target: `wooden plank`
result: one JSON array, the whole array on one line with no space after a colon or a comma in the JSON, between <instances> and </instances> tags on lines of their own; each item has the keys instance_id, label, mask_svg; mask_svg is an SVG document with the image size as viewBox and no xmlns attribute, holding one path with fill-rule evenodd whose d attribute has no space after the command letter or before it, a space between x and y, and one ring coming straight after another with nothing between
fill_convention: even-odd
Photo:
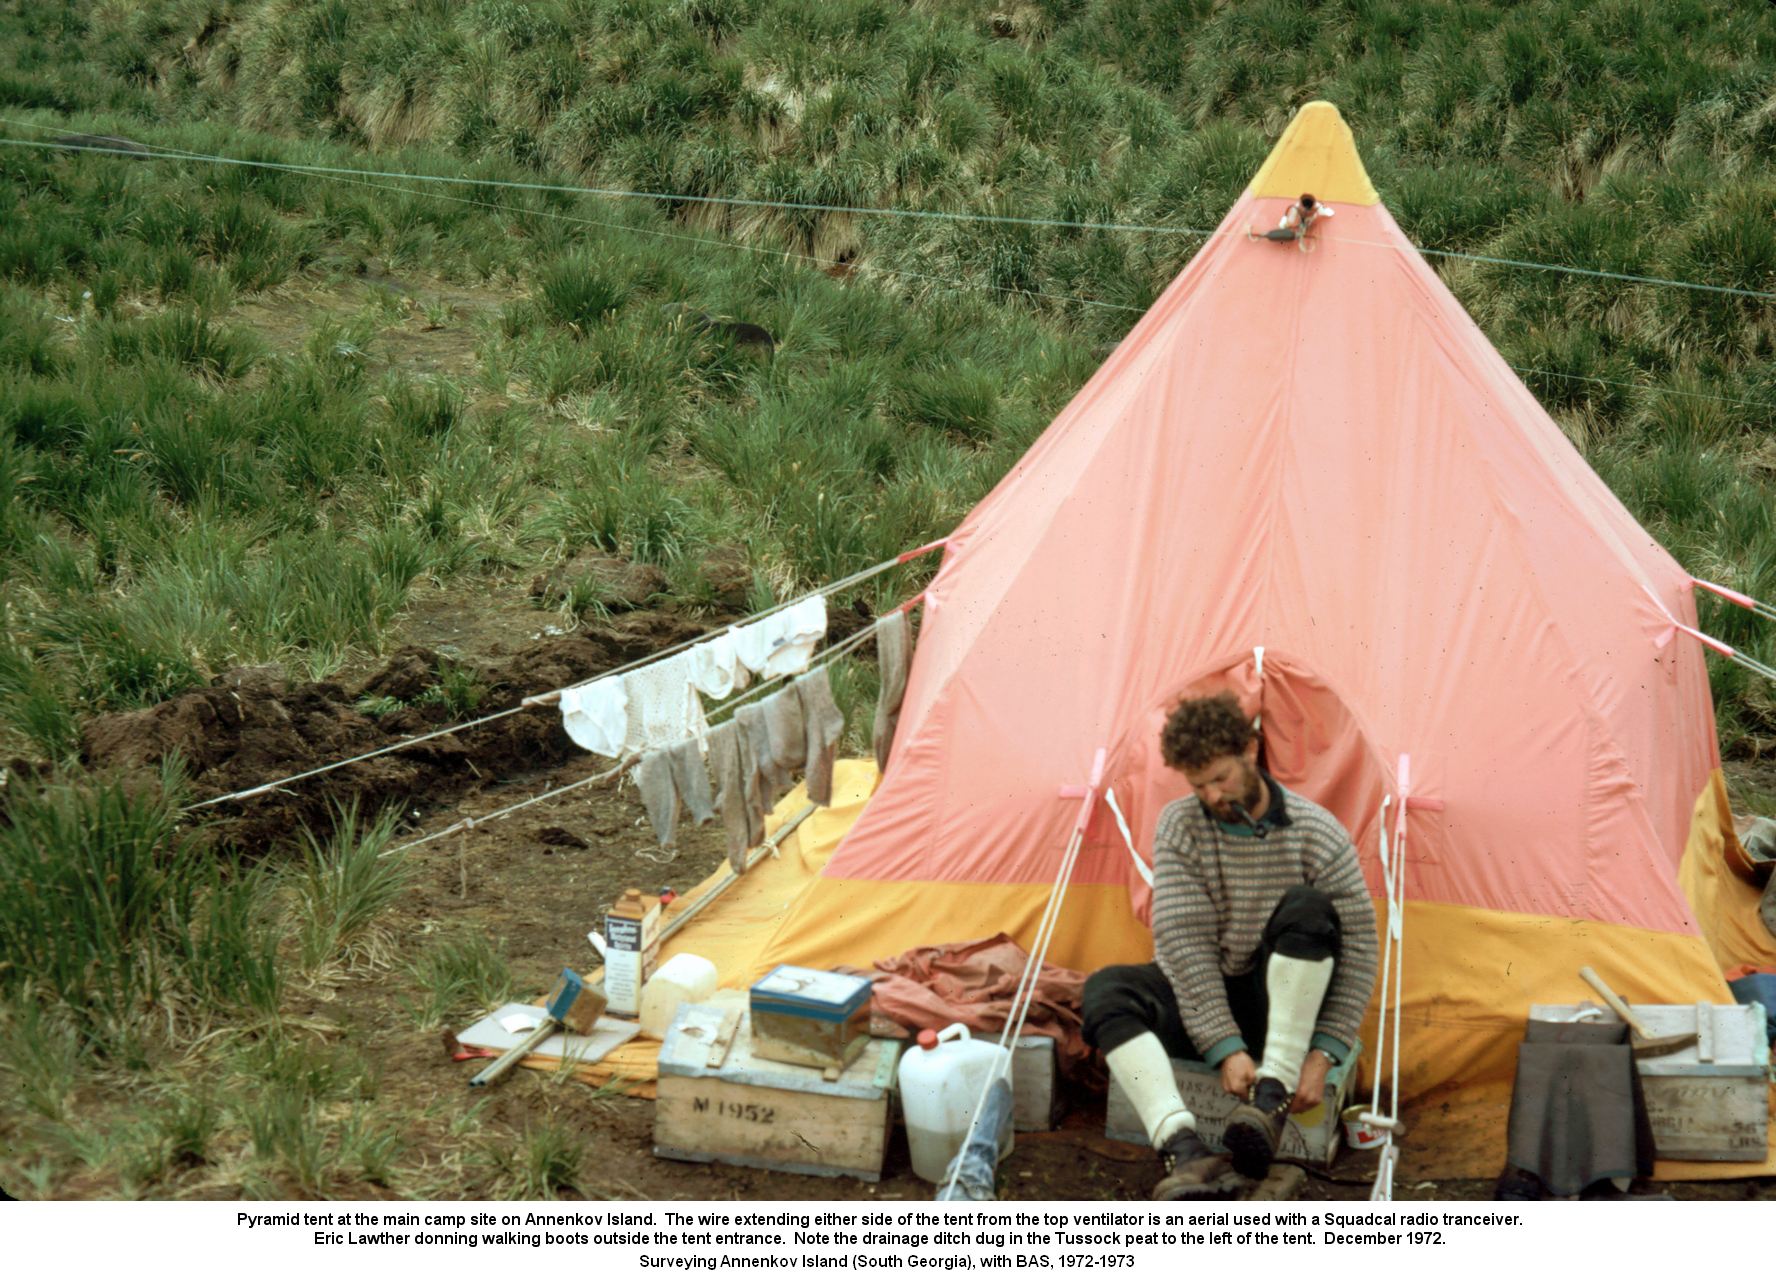
<instances>
[{"instance_id":1,"label":"wooden plank","mask_svg":"<svg viewBox=\"0 0 1776 1273\"><path fill-rule=\"evenodd\" d=\"M715 1077L693 1079L664 1075L659 1079L655 1113L655 1150L658 1155L700 1161L718 1161L806 1174L851 1176L870 1181L879 1180L887 1144L890 1106L885 1093L874 1100L746 1085Z\"/></svg>"}]
</instances>

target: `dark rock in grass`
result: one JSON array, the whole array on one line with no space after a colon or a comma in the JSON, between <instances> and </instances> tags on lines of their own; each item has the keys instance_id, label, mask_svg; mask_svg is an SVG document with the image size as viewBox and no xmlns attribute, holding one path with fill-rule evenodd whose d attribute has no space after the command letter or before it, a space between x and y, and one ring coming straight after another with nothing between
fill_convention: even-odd
<instances>
[{"instance_id":1,"label":"dark rock in grass","mask_svg":"<svg viewBox=\"0 0 1776 1273\"><path fill-rule=\"evenodd\" d=\"M766 329L758 325L714 316L683 303L669 303L661 307L662 314L670 321L683 324L696 331L704 332L730 340L735 344L759 348L773 354L777 343Z\"/></svg>"},{"instance_id":2,"label":"dark rock in grass","mask_svg":"<svg viewBox=\"0 0 1776 1273\"><path fill-rule=\"evenodd\" d=\"M148 146L125 138L106 135L82 134L62 134L51 138L51 144L78 149L107 152L137 157L147 157L153 153Z\"/></svg>"},{"instance_id":3,"label":"dark rock in grass","mask_svg":"<svg viewBox=\"0 0 1776 1273\"><path fill-rule=\"evenodd\" d=\"M608 613L620 613L644 608L669 589L668 577L658 568L594 551L584 552L533 580L529 595L545 607L557 606L578 593L582 600L601 604Z\"/></svg>"}]
</instances>

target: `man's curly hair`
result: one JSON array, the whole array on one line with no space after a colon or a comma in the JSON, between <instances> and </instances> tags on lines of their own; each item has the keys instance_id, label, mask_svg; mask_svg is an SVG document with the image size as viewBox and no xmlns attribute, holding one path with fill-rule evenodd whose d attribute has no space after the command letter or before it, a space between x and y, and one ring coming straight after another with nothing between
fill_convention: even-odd
<instances>
[{"instance_id":1,"label":"man's curly hair","mask_svg":"<svg viewBox=\"0 0 1776 1273\"><path fill-rule=\"evenodd\" d=\"M1182 699L1171 712L1162 730L1161 751L1165 764L1175 769L1199 769L1224 756L1242 755L1253 737L1252 724L1242 712L1234 693L1224 692L1214 696Z\"/></svg>"}]
</instances>

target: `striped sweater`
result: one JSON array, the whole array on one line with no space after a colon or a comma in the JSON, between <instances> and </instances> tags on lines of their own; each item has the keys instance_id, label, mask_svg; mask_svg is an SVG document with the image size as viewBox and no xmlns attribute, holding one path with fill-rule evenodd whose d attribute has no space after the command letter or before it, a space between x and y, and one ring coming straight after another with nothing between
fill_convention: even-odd
<instances>
[{"instance_id":1,"label":"striped sweater","mask_svg":"<svg viewBox=\"0 0 1776 1273\"><path fill-rule=\"evenodd\" d=\"M1377 976L1378 946L1374 909L1351 840L1342 825L1325 809L1273 783L1272 798L1284 796L1283 817L1272 823L1264 840L1225 827L1208 816L1194 795L1172 802L1163 810L1155 832L1153 926L1157 961L1174 991L1185 1028L1198 1052L1212 1065L1247 1048L1228 1005L1223 979L1251 971L1267 922L1286 887L1305 883L1329 895L1342 923L1342 949L1316 1025L1312 1043L1342 1062L1355 1042Z\"/></svg>"}]
</instances>

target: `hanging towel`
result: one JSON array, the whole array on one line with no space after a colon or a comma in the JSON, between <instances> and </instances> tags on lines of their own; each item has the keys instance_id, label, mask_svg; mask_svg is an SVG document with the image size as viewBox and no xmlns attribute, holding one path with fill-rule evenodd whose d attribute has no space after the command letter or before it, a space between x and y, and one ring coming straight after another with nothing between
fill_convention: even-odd
<instances>
[{"instance_id":1,"label":"hanging towel","mask_svg":"<svg viewBox=\"0 0 1776 1273\"><path fill-rule=\"evenodd\" d=\"M793 785L795 775L801 771L807 759L807 735L802 713L801 700L795 686L791 683L761 702L769 743L769 752L764 766L770 778L770 785L780 792Z\"/></svg>"},{"instance_id":2,"label":"hanging towel","mask_svg":"<svg viewBox=\"0 0 1776 1273\"><path fill-rule=\"evenodd\" d=\"M828 666L807 673L797 679L795 687L800 698L806 736L806 782L809 801L824 807L831 805L833 769L837 748L844 731L845 719L833 699Z\"/></svg>"},{"instance_id":3,"label":"hanging towel","mask_svg":"<svg viewBox=\"0 0 1776 1273\"><path fill-rule=\"evenodd\" d=\"M675 745L666 751L670 761L673 783L680 801L696 826L703 826L715 817L713 796L702 753L703 741L699 739L690 739Z\"/></svg>"},{"instance_id":4,"label":"hanging towel","mask_svg":"<svg viewBox=\"0 0 1776 1273\"><path fill-rule=\"evenodd\" d=\"M743 757L743 739L738 725L730 720L712 729L708 736L710 766L717 783L716 805L722 820L729 864L735 875L744 874L750 847L751 820L749 812L747 788L749 773Z\"/></svg>"},{"instance_id":5,"label":"hanging towel","mask_svg":"<svg viewBox=\"0 0 1776 1273\"><path fill-rule=\"evenodd\" d=\"M730 629L691 648L689 679L694 687L712 700L721 700L746 687L750 680L749 670L739 659L738 629Z\"/></svg>"},{"instance_id":6,"label":"hanging towel","mask_svg":"<svg viewBox=\"0 0 1776 1273\"><path fill-rule=\"evenodd\" d=\"M564 728L573 742L585 749L612 758L622 755L627 729L627 693L622 678L609 677L584 686L562 689L559 702Z\"/></svg>"},{"instance_id":7,"label":"hanging towel","mask_svg":"<svg viewBox=\"0 0 1776 1273\"><path fill-rule=\"evenodd\" d=\"M784 610L735 630L739 660L762 679L804 672L815 648L827 631L827 615L825 598L819 594L807 597Z\"/></svg>"},{"instance_id":8,"label":"hanging towel","mask_svg":"<svg viewBox=\"0 0 1776 1273\"><path fill-rule=\"evenodd\" d=\"M879 770L886 771L911 666L913 649L913 637L907 613L898 610L878 620L875 630L881 685L873 731L873 748Z\"/></svg>"},{"instance_id":9,"label":"hanging towel","mask_svg":"<svg viewBox=\"0 0 1776 1273\"><path fill-rule=\"evenodd\" d=\"M678 810L678 797L673 778L671 758L668 749L653 749L644 754L635 770L635 782L650 824L661 847L672 847L675 842Z\"/></svg>"},{"instance_id":10,"label":"hanging towel","mask_svg":"<svg viewBox=\"0 0 1776 1273\"><path fill-rule=\"evenodd\" d=\"M688 738L699 737L708 731L701 704L688 679L691 668L690 650L627 673L621 680L627 694L628 714L623 750L630 754L639 754L655 748L671 746Z\"/></svg>"}]
</instances>

